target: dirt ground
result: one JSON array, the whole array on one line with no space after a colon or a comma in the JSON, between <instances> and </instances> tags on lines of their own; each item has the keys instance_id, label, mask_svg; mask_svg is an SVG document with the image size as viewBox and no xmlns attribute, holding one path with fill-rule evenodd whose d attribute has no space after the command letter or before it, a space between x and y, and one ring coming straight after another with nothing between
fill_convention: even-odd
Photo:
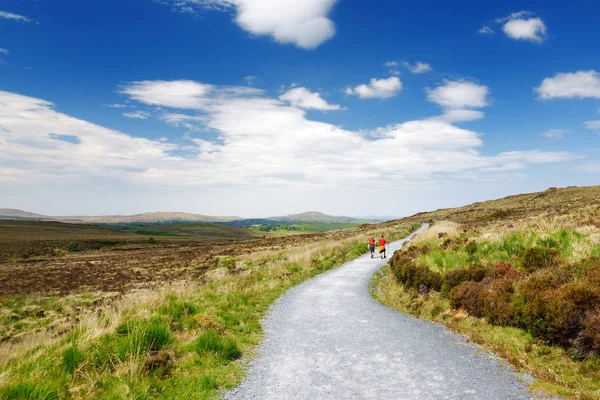
<instances>
[{"instance_id":1,"label":"dirt ground","mask_svg":"<svg viewBox=\"0 0 600 400\"><path fill-rule=\"evenodd\" d=\"M337 240L353 236L362 231L364 227L355 229L322 233L301 234L292 236L267 238L244 241L216 241L212 240L159 238L157 244L133 243L102 249L70 253L66 252L32 259L13 262L0 262L0 298L16 298L28 296L33 294L47 296L99 291L108 292L123 292L137 287L183 279L199 280L208 269L217 265L221 257L237 256L263 250L282 250L289 246L294 246L321 240Z\"/></svg>"}]
</instances>

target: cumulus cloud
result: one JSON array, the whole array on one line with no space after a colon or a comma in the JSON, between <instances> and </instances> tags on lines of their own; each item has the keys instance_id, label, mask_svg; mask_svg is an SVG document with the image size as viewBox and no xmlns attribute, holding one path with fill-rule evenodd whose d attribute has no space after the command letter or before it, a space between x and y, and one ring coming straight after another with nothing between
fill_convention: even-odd
<instances>
[{"instance_id":1,"label":"cumulus cloud","mask_svg":"<svg viewBox=\"0 0 600 400\"><path fill-rule=\"evenodd\" d=\"M561 138L566 134L572 132L568 129L551 129L541 134L541 136L552 139L554 138L559 139L557 138Z\"/></svg>"},{"instance_id":2,"label":"cumulus cloud","mask_svg":"<svg viewBox=\"0 0 600 400\"><path fill-rule=\"evenodd\" d=\"M600 74L593 69L588 71L578 71L574 73L559 73L553 77L544 79L539 87L533 90L538 93L540 99L544 100L561 98L593 98L600 99Z\"/></svg>"},{"instance_id":3,"label":"cumulus cloud","mask_svg":"<svg viewBox=\"0 0 600 400\"><path fill-rule=\"evenodd\" d=\"M194 13L203 8L222 10L235 10L235 22L243 29L256 36L269 36L279 43L292 44L305 49L313 49L335 36L335 24L328 16L332 10L337 0L304 0L300 1L292 0L169 0L168 2L177 10L190 13Z\"/></svg>"},{"instance_id":4,"label":"cumulus cloud","mask_svg":"<svg viewBox=\"0 0 600 400\"><path fill-rule=\"evenodd\" d=\"M491 22L497 24L502 24L502 30L506 36L514 40L519 40L530 41L538 44L545 41L547 32L547 27L540 17L535 17L533 13L529 11L524 10L512 13L507 16L495 19ZM487 25L483 25L479 30L478 33L482 35L486 35L490 36L495 34L495 30L491 27Z\"/></svg>"},{"instance_id":5,"label":"cumulus cloud","mask_svg":"<svg viewBox=\"0 0 600 400\"><path fill-rule=\"evenodd\" d=\"M0 11L0 19L6 19L21 22L33 22L30 18L17 14L9 12L4 11Z\"/></svg>"},{"instance_id":6,"label":"cumulus cloud","mask_svg":"<svg viewBox=\"0 0 600 400\"><path fill-rule=\"evenodd\" d=\"M432 102L436 103L441 106L452 109L471 108L481 108L489 105L488 101L489 87L468 81L444 81L444 84L434 89L427 89L428 99Z\"/></svg>"},{"instance_id":7,"label":"cumulus cloud","mask_svg":"<svg viewBox=\"0 0 600 400\"><path fill-rule=\"evenodd\" d=\"M430 64L418 61L413 65L409 64L411 63L405 62L403 63L405 67L415 74L430 72L432 69Z\"/></svg>"},{"instance_id":8,"label":"cumulus cloud","mask_svg":"<svg viewBox=\"0 0 600 400\"><path fill-rule=\"evenodd\" d=\"M539 18L531 18L527 19L514 19L509 21L504 24L503 29L504 33L510 38L517 40L522 40L531 41L537 43L541 43L545 40L547 28L543 21Z\"/></svg>"},{"instance_id":9,"label":"cumulus cloud","mask_svg":"<svg viewBox=\"0 0 600 400\"><path fill-rule=\"evenodd\" d=\"M323 111L334 110L340 110L343 108L338 105L330 104L319 95L321 94L312 92L306 88L302 87L297 87L288 91L279 97L280 100L287 102L293 106L304 109L314 109Z\"/></svg>"},{"instance_id":10,"label":"cumulus cloud","mask_svg":"<svg viewBox=\"0 0 600 400\"><path fill-rule=\"evenodd\" d=\"M345 93L348 95L355 95L362 99L373 98L379 98L383 99L392 97L398 94L402 88L402 83L398 77L394 76L386 79L380 79L372 78L368 84L362 84L353 88L351 87L346 88Z\"/></svg>"},{"instance_id":11,"label":"cumulus cloud","mask_svg":"<svg viewBox=\"0 0 600 400\"><path fill-rule=\"evenodd\" d=\"M292 193L312 188L343 190L368 185L436 181L437 177L508 170L534 163L549 163L574 159L573 155L567 152L524 151L485 155L478 153L483 144L480 133L457 127L444 121L422 120L394 124L379 129L377 137L367 137L360 132L346 130L334 125L309 119L304 110L265 95L250 95L235 88L214 86L202 96L197 92L206 85L198 82L178 81L182 85L189 85L188 90L180 90L173 97L173 81L146 82L152 91L132 91L129 95L132 100L169 109L161 118L169 124L193 123L200 125L218 137L171 141L138 138L60 113L50 102L9 92L0 92L0 180L28 184L39 182L52 182L55 186L65 182L95 186L99 178L132 183L147 188L186 187L188 191L199 187L203 194L214 188L241 188L248 194L263 190L293 188ZM377 150L377 157L373 157L373 145ZM214 93L228 93L220 97ZM132 87L140 88L137 81Z\"/></svg>"},{"instance_id":12,"label":"cumulus cloud","mask_svg":"<svg viewBox=\"0 0 600 400\"><path fill-rule=\"evenodd\" d=\"M143 111L138 110L138 111L129 112L127 113L123 113L123 117L124 116L128 118L145 120L149 118L151 115L150 113Z\"/></svg>"},{"instance_id":13,"label":"cumulus cloud","mask_svg":"<svg viewBox=\"0 0 600 400\"><path fill-rule=\"evenodd\" d=\"M465 80L457 81L446 81L435 89L426 89L429 101L437 104L445 109L444 114L432 119L444 121L451 123L478 120L484 118L484 112L473 109L483 108L489 105L488 97L489 93L489 87Z\"/></svg>"}]
</instances>

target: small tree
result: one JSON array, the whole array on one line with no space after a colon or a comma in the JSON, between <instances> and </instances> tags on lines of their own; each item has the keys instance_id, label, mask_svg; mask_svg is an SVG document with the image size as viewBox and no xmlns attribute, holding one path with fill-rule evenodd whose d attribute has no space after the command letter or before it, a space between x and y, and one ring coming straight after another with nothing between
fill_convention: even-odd
<instances>
[{"instance_id":1,"label":"small tree","mask_svg":"<svg viewBox=\"0 0 600 400\"><path fill-rule=\"evenodd\" d=\"M68 251L75 252L79 250L79 246L78 243L74 242L70 242L67 246Z\"/></svg>"},{"instance_id":2,"label":"small tree","mask_svg":"<svg viewBox=\"0 0 600 400\"><path fill-rule=\"evenodd\" d=\"M152 237L151 236L148 240L148 243L151 244L156 244L156 240Z\"/></svg>"}]
</instances>

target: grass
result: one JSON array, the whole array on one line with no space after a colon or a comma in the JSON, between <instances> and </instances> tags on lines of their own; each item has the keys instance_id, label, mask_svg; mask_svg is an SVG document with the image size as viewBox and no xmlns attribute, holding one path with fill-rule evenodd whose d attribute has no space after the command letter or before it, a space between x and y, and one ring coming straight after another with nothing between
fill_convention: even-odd
<instances>
[{"instance_id":1,"label":"grass","mask_svg":"<svg viewBox=\"0 0 600 400\"><path fill-rule=\"evenodd\" d=\"M554 394L576 399L596 399L600 397L600 359L594 358L582 361L572 359L564 349L546 344L525 331L517 328L490 325L485 319L475 318L460 310L451 310L449 302L438 293L423 295L398 284L389 267L385 267L380 274L375 276L372 281L372 293L375 299L390 307L417 317L440 323L466 336L472 341L497 354L507 360L518 369L528 371L536 380L531 389L539 394Z\"/></svg>"},{"instance_id":2,"label":"grass","mask_svg":"<svg viewBox=\"0 0 600 400\"><path fill-rule=\"evenodd\" d=\"M334 230L354 228L362 222L352 223L326 223L312 222L310 223L265 224L248 228L251 230L258 232L326 232Z\"/></svg>"},{"instance_id":3,"label":"grass","mask_svg":"<svg viewBox=\"0 0 600 400\"><path fill-rule=\"evenodd\" d=\"M590 204L599 187L585 189L578 188L525 195L470 206L455 210L442 210L427 215L431 217L453 216L454 221L441 221L419 235L391 260L391 266L373 280L373 296L385 304L406 313L443 324L506 359L518 369L528 371L536 380L531 390L579 399L600 399L600 337L595 316L599 311L600 277L600 209ZM548 207L544 210L537 204L538 200ZM506 209L496 208L501 203Z\"/></svg>"},{"instance_id":4,"label":"grass","mask_svg":"<svg viewBox=\"0 0 600 400\"><path fill-rule=\"evenodd\" d=\"M164 398L209 399L218 397L220 391L232 388L243 379L245 368L263 334L260 322L271 304L289 288L366 252L367 237L377 234L405 236L416 227L404 224L381 230L364 232L357 237L331 241L311 241L283 249L277 247L221 259L217 265L203 276L203 281L184 281L130 292L98 305L93 311L78 314L79 321L75 328L25 347L10 349L18 355L0 364L0 398L54 398L141 399ZM27 307L25 300L11 300L15 309Z\"/></svg>"}]
</instances>

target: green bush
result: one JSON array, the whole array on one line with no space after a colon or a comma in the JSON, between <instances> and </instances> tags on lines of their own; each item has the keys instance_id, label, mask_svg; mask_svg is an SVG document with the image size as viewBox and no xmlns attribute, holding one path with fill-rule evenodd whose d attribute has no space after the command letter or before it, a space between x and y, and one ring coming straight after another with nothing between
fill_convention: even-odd
<instances>
[{"instance_id":1,"label":"green bush","mask_svg":"<svg viewBox=\"0 0 600 400\"><path fill-rule=\"evenodd\" d=\"M67 349L63 354L63 369L68 373L72 375L83 361L85 357L83 353L79 351L76 345L73 345Z\"/></svg>"},{"instance_id":2,"label":"green bush","mask_svg":"<svg viewBox=\"0 0 600 400\"><path fill-rule=\"evenodd\" d=\"M525 271L530 272L545 268L550 268L558 266L560 263L560 253L555 249L544 247L535 246L527 249L521 254L521 266Z\"/></svg>"},{"instance_id":3,"label":"green bush","mask_svg":"<svg viewBox=\"0 0 600 400\"><path fill-rule=\"evenodd\" d=\"M196 341L196 352L201 355L209 353L225 361L229 361L238 358L241 354L241 352L233 338L221 335L215 331L210 330L201 334Z\"/></svg>"},{"instance_id":4,"label":"green bush","mask_svg":"<svg viewBox=\"0 0 600 400\"><path fill-rule=\"evenodd\" d=\"M67 250L73 252L79 251L79 244L75 242L70 242L67 246Z\"/></svg>"},{"instance_id":5,"label":"green bush","mask_svg":"<svg viewBox=\"0 0 600 400\"><path fill-rule=\"evenodd\" d=\"M151 244L156 244L157 242L155 238L154 237L150 237L149 239L148 237L148 243Z\"/></svg>"}]
</instances>

